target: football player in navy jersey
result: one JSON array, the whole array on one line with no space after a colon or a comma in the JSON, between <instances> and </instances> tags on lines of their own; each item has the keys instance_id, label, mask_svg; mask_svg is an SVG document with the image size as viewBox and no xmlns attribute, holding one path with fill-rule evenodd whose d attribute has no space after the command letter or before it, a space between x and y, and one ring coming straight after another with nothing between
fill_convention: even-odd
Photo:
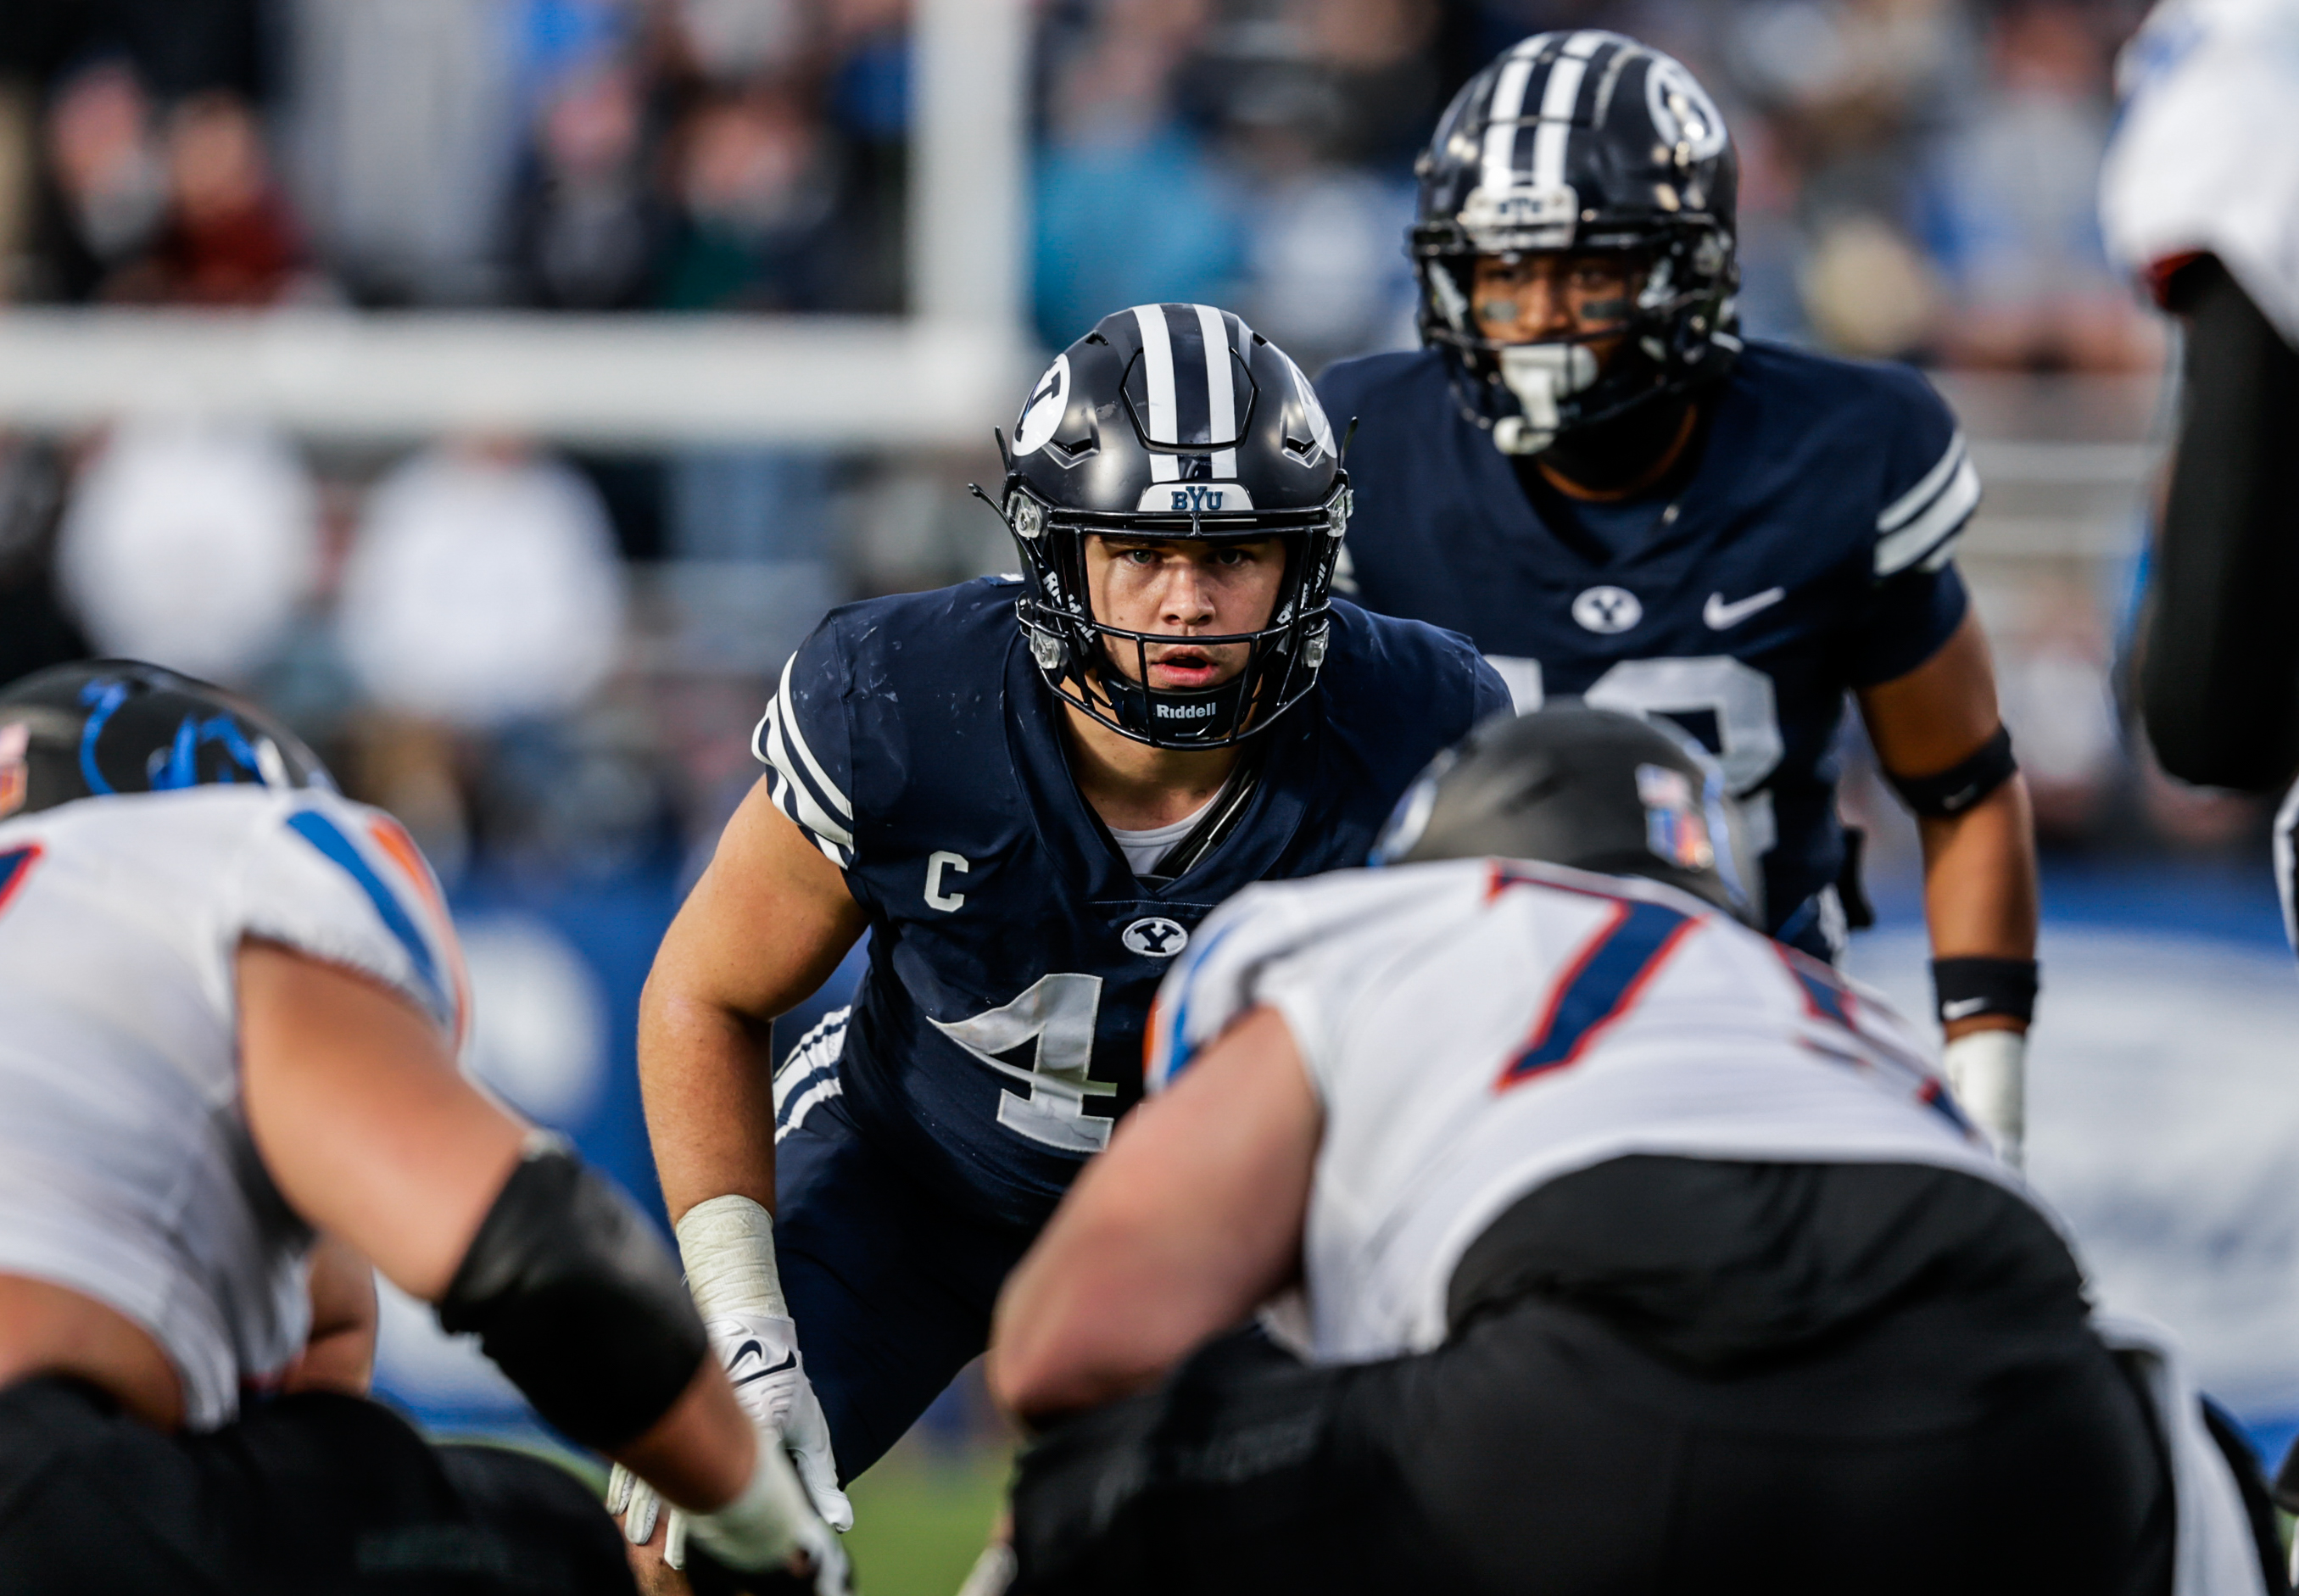
<instances>
[{"instance_id":1,"label":"football player in navy jersey","mask_svg":"<svg viewBox=\"0 0 2299 1596\"><path fill-rule=\"evenodd\" d=\"M1714 104L1680 62L1614 32L1542 33L1511 48L1462 88L1419 163L1419 217L1412 233L1424 349L1343 362L1321 380L1327 412L1357 424L1349 461L1358 507L1337 587L1376 609L1465 632L1507 677L1520 710L1561 695L1679 721L1716 753L1764 852L1767 929L1807 952L1833 959L1843 944L1847 838L1834 812L1835 744L1847 690L1855 694L1886 776L1919 818L1938 993L1959 1093L2016 1156L2021 1049L2035 991L2036 871L2029 804L1999 719L1987 646L1950 556L1980 488L1951 413L1920 375L1902 368L1852 363L1734 335L1736 155Z\"/></svg>"},{"instance_id":2,"label":"football player in navy jersey","mask_svg":"<svg viewBox=\"0 0 2299 1596\"><path fill-rule=\"evenodd\" d=\"M1463 638L1327 598L1350 500L1326 415L1295 363L1234 316L1204 305L1147 305L1112 315L1054 361L1022 410L1000 503L1025 573L837 609L789 661L753 741L768 773L737 813L660 951L643 1003L639 1067L660 1180L706 1323L755 1419L778 1429L832 1521L849 1516L835 1483L869 1466L984 1346L997 1290L1072 1178L1141 1093L1141 1034L1157 983L1205 914L1247 884L1360 863L1390 809L1429 757L1510 702L1503 682ZM769 1083L768 1022L811 993L867 928L870 960L854 1003L811 1031Z\"/></svg>"}]
</instances>

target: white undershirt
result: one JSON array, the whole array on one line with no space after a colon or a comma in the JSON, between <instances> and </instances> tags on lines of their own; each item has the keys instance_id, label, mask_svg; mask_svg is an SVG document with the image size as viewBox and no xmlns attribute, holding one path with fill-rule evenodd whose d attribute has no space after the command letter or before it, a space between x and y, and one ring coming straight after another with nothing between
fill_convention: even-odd
<instances>
[{"instance_id":1,"label":"white undershirt","mask_svg":"<svg viewBox=\"0 0 2299 1596\"><path fill-rule=\"evenodd\" d=\"M1172 823L1152 828L1133 830L1108 827L1132 870L1137 877L1155 873L1156 866L1174 845L1182 840L1226 792L1226 785L1196 810Z\"/></svg>"}]
</instances>

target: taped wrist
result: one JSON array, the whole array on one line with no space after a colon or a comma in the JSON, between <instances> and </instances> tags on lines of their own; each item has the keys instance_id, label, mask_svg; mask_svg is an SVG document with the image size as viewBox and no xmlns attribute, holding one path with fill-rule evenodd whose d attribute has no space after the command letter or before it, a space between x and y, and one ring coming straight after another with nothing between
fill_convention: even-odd
<instances>
[{"instance_id":1,"label":"taped wrist","mask_svg":"<svg viewBox=\"0 0 2299 1596\"><path fill-rule=\"evenodd\" d=\"M753 1199L730 1193L699 1203L677 1222L676 1234L690 1293L706 1320L748 1313L790 1318L779 1280L771 1215Z\"/></svg>"},{"instance_id":2,"label":"taped wrist","mask_svg":"<svg viewBox=\"0 0 2299 1596\"><path fill-rule=\"evenodd\" d=\"M1951 818L1962 814L1986 799L2018 771L2008 731L2000 724L1993 736L1970 756L1947 769L1930 776L1908 777L1886 770L1883 776L1912 811L1925 818Z\"/></svg>"},{"instance_id":3,"label":"taped wrist","mask_svg":"<svg viewBox=\"0 0 2299 1596\"><path fill-rule=\"evenodd\" d=\"M1938 1018L1944 1024L1987 1015L2014 1018L2023 1027L2032 1022L2035 1002L2039 987L2039 967L2036 960L1987 957L1962 957L1934 960L1931 964Z\"/></svg>"},{"instance_id":4,"label":"taped wrist","mask_svg":"<svg viewBox=\"0 0 2299 1596\"><path fill-rule=\"evenodd\" d=\"M449 1333L477 1332L486 1352L552 1426L583 1445L611 1452L650 1429L684 1392L708 1349L704 1331L667 1249L627 1197L554 1142L530 1150L500 1191L437 1309L438 1322Z\"/></svg>"}]
</instances>

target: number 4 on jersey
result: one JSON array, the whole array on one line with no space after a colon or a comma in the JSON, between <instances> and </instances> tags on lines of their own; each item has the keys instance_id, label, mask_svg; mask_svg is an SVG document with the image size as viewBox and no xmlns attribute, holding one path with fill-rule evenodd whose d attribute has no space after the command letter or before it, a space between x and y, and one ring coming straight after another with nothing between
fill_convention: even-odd
<instances>
[{"instance_id":1,"label":"number 4 on jersey","mask_svg":"<svg viewBox=\"0 0 2299 1596\"><path fill-rule=\"evenodd\" d=\"M41 855L41 847L37 844L23 845L0 853L0 910L4 910L31 872L32 867Z\"/></svg>"},{"instance_id":2,"label":"number 4 on jersey","mask_svg":"<svg viewBox=\"0 0 2299 1596\"><path fill-rule=\"evenodd\" d=\"M1085 1097L1115 1095L1116 1085L1089 1079L1102 981L1099 976L1075 973L1047 974L1009 1002L959 1022L932 1022L981 1062L1030 1086L1027 1097L1010 1091L1001 1093L999 1123L1027 1138L1063 1151L1090 1153L1107 1146L1115 1118L1085 1112ZM1000 1056L1034 1042L1032 1069L1005 1062Z\"/></svg>"}]
</instances>

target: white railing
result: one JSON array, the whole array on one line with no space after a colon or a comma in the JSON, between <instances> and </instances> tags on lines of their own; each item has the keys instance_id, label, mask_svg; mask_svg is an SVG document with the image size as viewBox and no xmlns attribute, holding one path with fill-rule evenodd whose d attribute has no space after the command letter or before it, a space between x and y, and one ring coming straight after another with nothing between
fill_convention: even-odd
<instances>
[{"instance_id":1,"label":"white railing","mask_svg":"<svg viewBox=\"0 0 2299 1596\"><path fill-rule=\"evenodd\" d=\"M917 0L915 28L912 195L908 266L912 316L861 318L527 312L370 314L303 310L239 313L154 311L18 309L0 312L0 424L53 430L98 424L125 414L160 414L263 420L307 437L394 442L471 429L506 432L561 443L645 447L688 442L940 445L973 441L1009 413L1029 373L1022 320L1025 156L1024 104L1028 22L1026 0Z\"/></svg>"}]
</instances>

